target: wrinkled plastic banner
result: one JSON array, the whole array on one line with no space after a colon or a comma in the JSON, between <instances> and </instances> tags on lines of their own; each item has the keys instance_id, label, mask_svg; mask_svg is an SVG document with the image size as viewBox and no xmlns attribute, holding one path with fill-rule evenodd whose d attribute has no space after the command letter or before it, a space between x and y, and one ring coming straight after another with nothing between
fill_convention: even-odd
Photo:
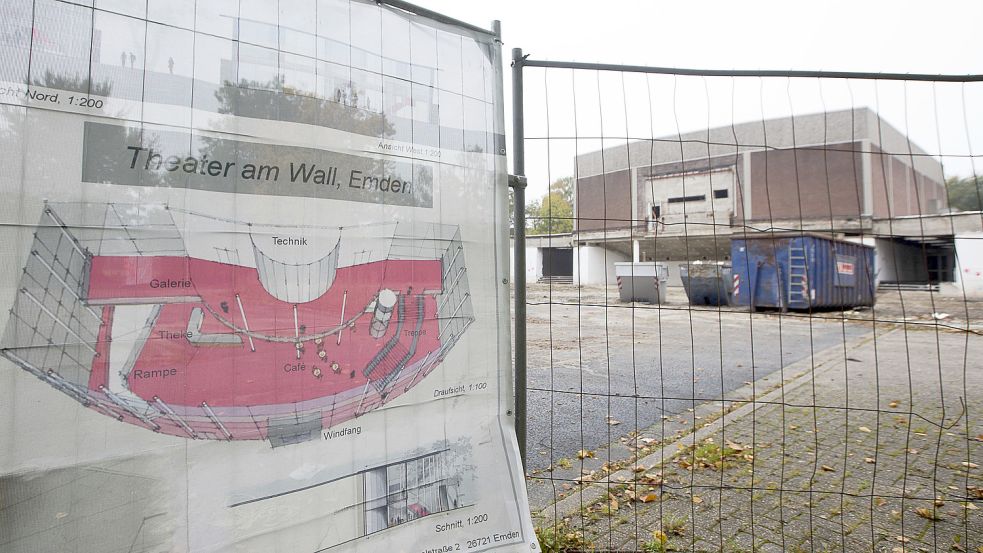
<instances>
[{"instance_id":1,"label":"wrinkled plastic banner","mask_svg":"<svg viewBox=\"0 0 983 553\"><path fill-rule=\"evenodd\" d=\"M69 551L104 552L537 551L512 427L507 272L506 180L500 47L495 38L370 2L339 0L108 1L5 0L0 7L0 476L0 550L9 553Z\"/></svg>"}]
</instances>

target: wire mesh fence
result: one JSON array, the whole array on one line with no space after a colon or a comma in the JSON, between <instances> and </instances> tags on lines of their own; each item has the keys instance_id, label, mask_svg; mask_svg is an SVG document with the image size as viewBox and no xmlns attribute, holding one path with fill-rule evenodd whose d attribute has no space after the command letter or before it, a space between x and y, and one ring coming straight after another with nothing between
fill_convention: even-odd
<instances>
[{"instance_id":1,"label":"wire mesh fence","mask_svg":"<svg viewBox=\"0 0 983 553\"><path fill-rule=\"evenodd\" d=\"M528 179L525 221L517 220L517 263L529 283L516 291L523 308L517 309L528 364L517 358L517 373L526 382L526 478L544 549L610 551L983 551L983 261L983 165L983 77L784 72L722 72L607 66L528 60L518 52L518 168Z\"/></svg>"}]
</instances>

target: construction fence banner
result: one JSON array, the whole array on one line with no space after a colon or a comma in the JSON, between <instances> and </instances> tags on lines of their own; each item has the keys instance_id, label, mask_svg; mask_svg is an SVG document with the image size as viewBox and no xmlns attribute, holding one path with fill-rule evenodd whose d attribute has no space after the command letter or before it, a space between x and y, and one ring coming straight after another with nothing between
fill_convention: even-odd
<instances>
[{"instance_id":1,"label":"construction fence banner","mask_svg":"<svg viewBox=\"0 0 983 553\"><path fill-rule=\"evenodd\" d=\"M115 553L212 552L537 551L511 417L506 178L501 52L495 36L362 0L98 0L5 0L0 7L0 393L0 550L9 553L56 551Z\"/></svg>"}]
</instances>

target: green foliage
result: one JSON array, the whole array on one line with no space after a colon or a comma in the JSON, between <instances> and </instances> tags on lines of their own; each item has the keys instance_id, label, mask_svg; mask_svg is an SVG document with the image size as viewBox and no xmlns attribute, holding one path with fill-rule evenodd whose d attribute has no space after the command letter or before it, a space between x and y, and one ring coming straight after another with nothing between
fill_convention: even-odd
<instances>
[{"instance_id":1,"label":"green foliage","mask_svg":"<svg viewBox=\"0 0 983 553\"><path fill-rule=\"evenodd\" d=\"M214 95L219 104L218 112L222 114L255 113L269 112L274 107L273 100L277 97L275 107L279 120L306 122L320 126L347 130L352 133L381 138L394 136L395 129L385 115L369 111L367 101L359 96L358 91L349 87L336 89L330 99L320 99L286 84L282 76L277 76L268 81L257 81L244 79L238 82L225 81ZM221 144L219 140L203 136L202 144L195 153L198 157L207 155L213 157L215 149ZM376 160L372 162L372 172L385 173L392 170L390 161ZM416 182L422 183L428 179L424 174L416 174Z\"/></svg>"},{"instance_id":2,"label":"green foliage","mask_svg":"<svg viewBox=\"0 0 983 553\"><path fill-rule=\"evenodd\" d=\"M667 535L681 536L685 533L686 525L688 519L684 516L671 513L666 513L663 517L662 522L663 532Z\"/></svg>"},{"instance_id":3,"label":"green foliage","mask_svg":"<svg viewBox=\"0 0 983 553\"><path fill-rule=\"evenodd\" d=\"M954 210L967 211L979 211L983 209L983 177L968 177L964 178L954 177L946 180L946 185L949 207Z\"/></svg>"},{"instance_id":4,"label":"green foliage","mask_svg":"<svg viewBox=\"0 0 983 553\"><path fill-rule=\"evenodd\" d=\"M567 553L587 551L593 551L593 544L586 539L581 532L576 531L561 523L557 523L549 526L536 528L536 534L543 553Z\"/></svg>"},{"instance_id":5,"label":"green foliage","mask_svg":"<svg viewBox=\"0 0 983 553\"><path fill-rule=\"evenodd\" d=\"M666 553L672 549L667 535L663 532L659 531L655 531L653 534L653 539L649 541L645 542L641 545L641 550L646 553Z\"/></svg>"},{"instance_id":6,"label":"green foliage","mask_svg":"<svg viewBox=\"0 0 983 553\"><path fill-rule=\"evenodd\" d=\"M573 193L574 191L574 182L573 177L563 177L554 181L550 186L549 191L552 193L559 193L568 204L573 205L574 201Z\"/></svg>"},{"instance_id":7,"label":"green foliage","mask_svg":"<svg viewBox=\"0 0 983 553\"><path fill-rule=\"evenodd\" d=\"M570 233L573 229L573 180L570 176L555 180L550 186L548 192L543 198L527 203L527 234L549 234Z\"/></svg>"},{"instance_id":8,"label":"green foliage","mask_svg":"<svg viewBox=\"0 0 983 553\"><path fill-rule=\"evenodd\" d=\"M723 447L715 443L712 438L708 438L700 444L687 446L676 459L676 463L688 470L696 470L704 468L717 469L728 467L740 462L750 462L753 458L751 447L733 443L728 441Z\"/></svg>"},{"instance_id":9,"label":"green foliage","mask_svg":"<svg viewBox=\"0 0 983 553\"><path fill-rule=\"evenodd\" d=\"M308 93L285 84L283 76L277 76L268 81L257 81L244 79L237 83L226 81L214 94L219 103L218 111L223 114L250 113L259 113L272 110L273 95L278 97L276 108L280 120L301 121L332 128L344 128L354 133L375 137L392 137L396 130L385 115L370 111L367 100L359 96L358 91L350 87L336 89L329 100L315 98Z\"/></svg>"},{"instance_id":10,"label":"green foliage","mask_svg":"<svg viewBox=\"0 0 983 553\"><path fill-rule=\"evenodd\" d=\"M642 544L642 551L646 553L664 553L668 551L666 542L660 540L654 539L649 541Z\"/></svg>"}]
</instances>

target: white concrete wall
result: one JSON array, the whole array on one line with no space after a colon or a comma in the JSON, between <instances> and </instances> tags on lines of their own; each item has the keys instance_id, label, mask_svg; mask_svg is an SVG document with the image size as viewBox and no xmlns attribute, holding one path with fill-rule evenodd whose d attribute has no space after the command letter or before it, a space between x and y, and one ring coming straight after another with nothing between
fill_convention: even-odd
<instances>
[{"instance_id":1,"label":"white concrete wall","mask_svg":"<svg viewBox=\"0 0 983 553\"><path fill-rule=\"evenodd\" d=\"M645 203L645 213L641 215L650 221L650 229L654 227L654 206L660 206L660 221L667 224L680 223L687 221L691 223L711 222L715 220L726 220L733 214L735 173L731 168L711 171L656 177L639 184ZM724 198L714 198L714 191L723 191L728 195ZM695 198L700 196L703 200L678 201L686 196ZM665 229L671 233L681 227L672 225Z\"/></svg>"},{"instance_id":2,"label":"white concrete wall","mask_svg":"<svg viewBox=\"0 0 983 553\"><path fill-rule=\"evenodd\" d=\"M541 248L526 246L526 275L527 283L535 283L542 277L543 257ZM510 275L515 274L515 263L514 246L510 246L509 252L510 254ZM510 280L515 277L510 276Z\"/></svg>"},{"instance_id":3,"label":"white concrete wall","mask_svg":"<svg viewBox=\"0 0 983 553\"><path fill-rule=\"evenodd\" d=\"M600 246L592 246L582 245L575 248L574 261L574 283L584 285L616 285L616 279L614 263L631 261L630 257L617 251L604 248Z\"/></svg>"},{"instance_id":4,"label":"white concrete wall","mask_svg":"<svg viewBox=\"0 0 983 553\"><path fill-rule=\"evenodd\" d=\"M968 296L979 297L983 296L983 233L970 233L955 235L956 265L954 273L956 286Z\"/></svg>"}]
</instances>

